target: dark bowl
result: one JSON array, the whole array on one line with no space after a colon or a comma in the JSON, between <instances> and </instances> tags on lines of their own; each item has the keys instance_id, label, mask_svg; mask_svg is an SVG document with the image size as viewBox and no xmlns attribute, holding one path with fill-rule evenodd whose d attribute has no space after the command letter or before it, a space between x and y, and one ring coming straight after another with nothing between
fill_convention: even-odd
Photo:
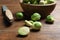
<instances>
[{"instance_id":1,"label":"dark bowl","mask_svg":"<svg viewBox=\"0 0 60 40\"><path fill-rule=\"evenodd\" d=\"M36 12L37 13L41 14L42 17L40 18L45 19L48 15L52 14L51 13L54 9L56 5L56 2L53 3L44 5L38 4L32 4L20 3L21 6L24 12L25 17L26 19L30 19L32 14Z\"/></svg>"}]
</instances>

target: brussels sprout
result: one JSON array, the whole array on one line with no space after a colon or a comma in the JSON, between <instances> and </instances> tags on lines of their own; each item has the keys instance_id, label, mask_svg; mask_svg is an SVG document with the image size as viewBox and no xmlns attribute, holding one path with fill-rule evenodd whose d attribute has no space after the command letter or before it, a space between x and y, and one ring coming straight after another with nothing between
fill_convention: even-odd
<instances>
[{"instance_id":1,"label":"brussels sprout","mask_svg":"<svg viewBox=\"0 0 60 40\"><path fill-rule=\"evenodd\" d=\"M47 1L44 1L44 4L47 4Z\"/></svg>"},{"instance_id":2,"label":"brussels sprout","mask_svg":"<svg viewBox=\"0 0 60 40\"><path fill-rule=\"evenodd\" d=\"M28 3L30 1L28 0L23 0L23 3Z\"/></svg>"},{"instance_id":3,"label":"brussels sprout","mask_svg":"<svg viewBox=\"0 0 60 40\"><path fill-rule=\"evenodd\" d=\"M50 1L47 2L49 3L54 3L54 0L50 0Z\"/></svg>"},{"instance_id":4,"label":"brussels sprout","mask_svg":"<svg viewBox=\"0 0 60 40\"><path fill-rule=\"evenodd\" d=\"M51 0L49 1L54 2L56 0Z\"/></svg>"},{"instance_id":5,"label":"brussels sprout","mask_svg":"<svg viewBox=\"0 0 60 40\"><path fill-rule=\"evenodd\" d=\"M40 1L40 4L44 4L44 1Z\"/></svg>"},{"instance_id":6,"label":"brussels sprout","mask_svg":"<svg viewBox=\"0 0 60 40\"><path fill-rule=\"evenodd\" d=\"M27 35L31 32L30 31L29 27L22 27L18 29L18 34L21 35Z\"/></svg>"},{"instance_id":7,"label":"brussels sprout","mask_svg":"<svg viewBox=\"0 0 60 40\"><path fill-rule=\"evenodd\" d=\"M21 12L17 12L16 15L17 20L18 19L22 19L23 17L23 13Z\"/></svg>"},{"instance_id":8,"label":"brussels sprout","mask_svg":"<svg viewBox=\"0 0 60 40\"><path fill-rule=\"evenodd\" d=\"M33 4L38 4L37 0L36 2L35 0Z\"/></svg>"},{"instance_id":9,"label":"brussels sprout","mask_svg":"<svg viewBox=\"0 0 60 40\"><path fill-rule=\"evenodd\" d=\"M32 23L29 21L25 20L25 24L28 26L32 26Z\"/></svg>"},{"instance_id":10,"label":"brussels sprout","mask_svg":"<svg viewBox=\"0 0 60 40\"><path fill-rule=\"evenodd\" d=\"M46 22L53 23L54 21L54 17L53 17L50 15L48 15L46 19Z\"/></svg>"},{"instance_id":11,"label":"brussels sprout","mask_svg":"<svg viewBox=\"0 0 60 40\"><path fill-rule=\"evenodd\" d=\"M32 30L33 29L37 30L41 28L42 25L41 22L34 22L32 26Z\"/></svg>"},{"instance_id":12,"label":"brussels sprout","mask_svg":"<svg viewBox=\"0 0 60 40\"><path fill-rule=\"evenodd\" d=\"M39 4L40 0L30 0L31 4Z\"/></svg>"},{"instance_id":13,"label":"brussels sprout","mask_svg":"<svg viewBox=\"0 0 60 40\"><path fill-rule=\"evenodd\" d=\"M36 0L38 3L39 5L40 0Z\"/></svg>"},{"instance_id":14,"label":"brussels sprout","mask_svg":"<svg viewBox=\"0 0 60 40\"><path fill-rule=\"evenodd\" d=\"M34 4L34 1L36 0L30 0L30 3L33 4Z\"/></svg>"},{"instance_id":15,"label":"brussels sprout","mask_svg":"<svg viewBox=\"0 0 60 40\"><path fill-rule=\"evenodd\" d=\"M53 2L56 0L44 0L47 1L47 4L55 3Z\"/></svg>"},{"instance_id":16,"label":"brussels sprout","mask_svg":"<svg viewBox=\"0 0 60 40\"><path fill-rule=\"evenodd\" d=\"M30 4L30 2L27 3Z\"/></svg>"},{"instance_id":17,"label":"brussels sprout","mask_svg":"<svg viewBox=\"0 0 60 40\"><path fill-rule=\"evenodd\" d=\"M31 17L32 20L35 21L40 20L41 16L39 13L34 13Z\"/></svg>"},{"instance_id":18,"label":"brussels sprout","mask_svg":"<svg viewBox=\"0 0 60 40\"><path fill-rule=\"evenodd\" d=\"M40 4L45 4L43 5L47 4L47 1L40 1Z\"/></svg>"}]
</instances>

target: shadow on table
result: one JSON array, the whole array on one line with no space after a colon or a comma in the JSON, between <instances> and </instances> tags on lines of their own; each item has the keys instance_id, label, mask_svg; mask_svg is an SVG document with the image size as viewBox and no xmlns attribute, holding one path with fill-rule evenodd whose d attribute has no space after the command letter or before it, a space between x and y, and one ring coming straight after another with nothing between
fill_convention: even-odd
<instances>
[{"instance_id":1,"label":"shadow on table","mask_svg":"<svg viewBox=\"0 0 60 40\"><path fill-rule=\"evenodd\" d=\"M41 29L38 30L32 29L29 31L34 32L39 32L40 30Z\"/></svg>"},{"instance_id":2,"label":"shadow on table","mask_svg":"<svg viewBox=\"0 0 60 40\"><path fill-rule=\"evenodd\" d=\"M19 34L15 37L24 38L28 36L29 35L19 35Z\"/></svg>"},{"instance_id":3,"label":"shadow on table","mask_svg":"<svg viewBox=\"0 0 60 40\"><path fill-rule=\"evenodd\" d=\"M4 18L3 17L3 22L6 27L10 27L11 25L11 23L7 20Z\"/></svg>"}]
</instances>

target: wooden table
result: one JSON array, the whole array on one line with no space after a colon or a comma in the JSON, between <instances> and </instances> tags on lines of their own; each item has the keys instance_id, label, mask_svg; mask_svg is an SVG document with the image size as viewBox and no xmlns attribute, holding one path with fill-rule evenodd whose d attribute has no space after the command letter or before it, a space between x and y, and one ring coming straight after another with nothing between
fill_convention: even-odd
<instances>
[{"instance_id":1,"label":"wooden table","mask_svg":"<svg viewBox=\"0 0 60 40\"><path fill-rule=\"evenodd\" d=\"M41 29L41 31L37 32L30 32L30 34L26 37L19 37L17 32L18 28L24 25L24 21L15 21L11 26L7 27L4 25L2 13L1 8L2 5L7 5L9 9L13 12L13 14L19 11L23 11L19 3L19 0L0 0L0 40L60 40L60 0L57 0L57 5L53 12L50 14L53 15L55 17L55 21L54 24L46 24L44 20L41 21L43 25Z\"/></svg>"}]
</instances>

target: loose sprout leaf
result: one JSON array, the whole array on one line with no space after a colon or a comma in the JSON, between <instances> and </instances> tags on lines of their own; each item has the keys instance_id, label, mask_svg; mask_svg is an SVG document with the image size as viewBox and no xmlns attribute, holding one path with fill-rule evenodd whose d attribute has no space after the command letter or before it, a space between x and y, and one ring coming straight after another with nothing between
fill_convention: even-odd
<instances>
[{"instance_id":1,"label":"loose sprout leaf","mask_svg":"<svg viewBox=\"0 0 60 40\"><path fill-rule=\"evenodd\" d=\"M28 26L32 26L32 23L29 21L25 20L25 24Z\"/></svg>"}]
</instances>

